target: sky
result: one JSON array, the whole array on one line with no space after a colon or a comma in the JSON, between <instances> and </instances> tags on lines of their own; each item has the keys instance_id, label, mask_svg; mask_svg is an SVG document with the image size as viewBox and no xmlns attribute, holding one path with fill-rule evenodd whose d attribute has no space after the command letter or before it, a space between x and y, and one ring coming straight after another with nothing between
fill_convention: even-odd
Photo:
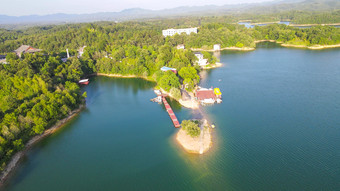
<instances>
[{"instance_id":1,"label":"sky","mask_svg":"<svg viewBox=\"0 0 340 191\"><path fill-rule=\"evenodd\" d=\"M240 3L252 3L268 1L273 1L271 0L1 0L0 15L18 16L29 15L44 15L57 13L78 14L90 13L105 12L117 12L121 11L125 9L134 8L142 8L146 9L157 10L169 8L173 8L181 6L191 6L214 5L239 4Z\"/></svg>"}]
</instances>

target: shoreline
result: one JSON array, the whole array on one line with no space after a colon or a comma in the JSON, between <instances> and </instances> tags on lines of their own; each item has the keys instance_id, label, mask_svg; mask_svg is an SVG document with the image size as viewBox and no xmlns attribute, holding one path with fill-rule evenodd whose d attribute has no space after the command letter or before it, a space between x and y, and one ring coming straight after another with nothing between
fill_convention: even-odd
<instances>
[{"instance_id":1,"label":"shoreline","mask_svg":"<svg viewBox=\"0 0 340 191\"><path fill-rule=\"evenodd\" d=\"M151 78L146 77L142 76L133 75L129 75L113 74L98 73L94 73L94 74L89 75L92 76L104 76L116 78L136 78L143 79L149 81L155 82L156 81Z\"/></svg>"},{"instance_id":2,"label":"shoreline","mask_svg":"<svg viewBox=\"0 0 340 191\"><path fill-rule=\"evenodd\" d=\"M168 92L162 89L160 89L161 93L166 95L177 101L181 106L191 109L197 109L199 108L199 104L197 101L190 99L192 100L185 101L181 99L179 99L179 100L174 97Z\"/></svg>"},{"instance_id":3,"label":"shoreline","mask_svg":"<svg viewBox=\"0 0 340 191\"><path fill-rule=\"evenodd\" d=\"M299 27L305 27L320 26L318 25L323 26L335 26L340 25L340 23L330 23L326 24L322 23L324 24L291 24L288 26Z\"/></svg>"},{"instance_id":4,"label":"shoreline","mask_svg":"<svg viewBox=\"0 0 340 191\"><path fill-rule=\"evenodd\" d=\"M255 48L249 47L241 47L243 48L233 46L231 47L226 47L222 48L219 50L210 49L196 48L189 48L193 51L203 51L212 52L216 52L224 50L231 50L246 51L251 51L255 50Z\"/></svg>"},{"instance_id":5,"label":"shoreline","mask_svg":"<svg viewBox=\"0 0 340 191\"><path fill-rule=\"evenodd\" d=\"M274 42L280 44L282 44L282 42L274 40L257 40L253 42L257 43L255 44L262 42Z\"/></svg>"},{"instance_id":6,"label":"shoreline","mask_svg":"<svg viewBox=\"0 0 340 191\"><path fill-rule=\"evenodd\" d=\"M316 50L332 48L339 48L340 46L340 44L330 45L323 45L317 44L309 46L305 45L301 45L287 44L286 43L274 40L257 40L253 42L256 44L262 42L274 42L281 45L281 46L286 47L303 48L307 48L312 50ZM241 47L243 48L235 47L224 47L226 48L222 48L219 50L210 49L196 48L190 48L190 50L195 51L199 51L214 52L218 52L224 50L228 50L247 51L251 51L256 50L256 48L248 47Z\"/></svg>"},{"instance_id":7,"label":"shoreline","mask_svg":"<svg viewBox=\"0 0 340 191\"><path fill-rule=\"evenodd\" d=\"M297 45L287 44L281 43L281 46L286 47L301 48L306 48L312 50L318 50L332 48L339 48L340 46L340 44L332 45L314 45L310 46L302 45Z\"/></svg>"},{"instance_id":8,"label":"shoreline","mask_svg":"<svg viewBox=\"0 0 340 191\"><path fill-rule=\"evenodd\" d=\"M223 66L223 64L219 62L217 62L213 65L207 66L209 67L204 66L203 69L209 69L218 68Z\"/></svg>"},{"instance_id":9,"label":"shoreline","mask_svg":"<svg viewBox=\"0 0 340 191\"><path fill-rule=\"evenodd\" d=\"M255 41L255 43L266 42L274 42L278 44L280 44L280 46L284 47L301 48L305 48L313 50L318 50L330 48L339 48L340 46L340 44L330 45L318 45L320 44L309 46L305 45L301 45L287 44L280 41L272 40L259 40Z\"/></svg>"},{"instance_id":10,"label":"shoreline","mask_svg":"<svg viewBox=\"0 0 340 191\"><path fill-rule=\"evenodd\" d=\"M282 22L290 22L290 24L287 26L298 27L306 27L319 26L336 26L340 25L340 23L322 23L320 24L316 23L312 24L308 23L306 24L292 23L293 22L289 19L287 20L277 21L273 21L261 22L253 23L252 20L240 20L237 22L232 24L246 23L250 23L248 24L253 25L270 24L276 24Z\"/></svg>"},{"instance_id":11,"label":"shoreline","mask_svg":"<svg viewBox=\"0 0 340 191\"><path fill-rule=\"evenodd\" d=\"M2 173L1 172L0 179L0 188L3 186L6 181L20 164L21 161L28 151L37 143L48 136L51 135L62 128L67 122L76 116L85 108L85 104L81 104L78 109L73 110L68 116L58 121L51 127L45 130L42 134L38 135L36 135L29 140L25 145L25 148L22 150L13 155L10 161L7 165Z\"/></svg>"}]
</instances>

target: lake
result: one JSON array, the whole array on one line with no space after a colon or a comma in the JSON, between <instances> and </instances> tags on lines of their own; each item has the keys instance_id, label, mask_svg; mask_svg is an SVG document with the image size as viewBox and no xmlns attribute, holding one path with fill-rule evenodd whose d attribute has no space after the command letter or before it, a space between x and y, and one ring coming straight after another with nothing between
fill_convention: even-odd
<instances>
[{"instance_id":1,"label":"lake","mask_svg":"<svg viewBox=\"0 0 340 191\"><path fill-rule=\"evenodd\" d=\"M266 26L269 24L265 23L261 24L257 24L255 25L250 22L238 22L239 25L243 25L247 28L254 28L256 26ZM313 26L300 26L296 25L298 26L292 26L295 27L302 29L310 28ZM288 21L281 21L279 22L277 23L279 24L283 24L288 25L292 24ZM340 28L340 25L331 25L329 26L333 26L337 28Z\"/></svg>"},{"instance_id":2,"label":"lake","mask_svg":"<svg viewBox=\"0 0 340 191\"><path fill-rule=\"evenodd\" d=\"M267 23L257 24L256 25L251 23L252 22L238 22L238 24L243 25L247 28L254 28L256 26L265 26L269 25ZM288 21L281 21L276 24L281 24L288 25L291 23ZM273 24L272 22L271 24Z\"/></svg>"},{"instance_id":3,"label":"lake","mask_svg":"<svg viewBox=\"0 0 340 191\"><path fill-rule=\"evenodd\" d=\"M93 77L90 84L83 89L87 92L87 108L55 134L38 143L28 154L5 188L12 191L63 190L218 190L339 190L340 184L340 49L316 50L283 48L274 43L258 43L257 50L249 52L224 51L219 55L223 67L202 72L202 87L219 87L223 94L223 103L203 108L217 127L213 130L214 140L213 148L204 155L187 154L174 142L174 137L177 132L163 106L149 101L155 96L152 89L155 84L139 79L120 79L104 77ZM193 114L191 110L183 108L172 100L170 103L179 120L190 119Z\"/></svg>"}]
</instances>

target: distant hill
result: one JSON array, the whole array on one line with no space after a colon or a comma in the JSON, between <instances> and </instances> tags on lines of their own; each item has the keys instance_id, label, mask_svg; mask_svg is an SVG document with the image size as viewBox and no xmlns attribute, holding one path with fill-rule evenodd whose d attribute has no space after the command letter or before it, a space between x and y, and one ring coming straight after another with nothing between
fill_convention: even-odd
<instances>
[{"instance_id":1,"label":"distant hill","mask_svg":"<svg viewBox=\"0 0 340 191\"><path fill-rule=\"evenodd\" d=\"M13 16L0 15L0 25L38 24L79 23L83 22L106 21L123 21L140 19L163 18L186 16L197 16L222 15L246 13L275 13L283 11L292 10L315 11L330 11L340 9L340 0L277 0L271 2L247 4L217 6L213 5L203 6L193 6L189 7L187 6L161 10L151 10L136 8L124 10L120 12L104 12L89 14L54 14L41 16L37 15L21 16L17 17Z\"/></svg>"}]
</instances>

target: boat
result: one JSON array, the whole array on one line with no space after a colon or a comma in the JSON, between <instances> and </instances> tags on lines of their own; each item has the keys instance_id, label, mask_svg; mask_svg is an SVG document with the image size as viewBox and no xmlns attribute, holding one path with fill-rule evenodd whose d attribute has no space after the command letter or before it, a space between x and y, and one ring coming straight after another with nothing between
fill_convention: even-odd
<instances>
[{"instance_id":1,"label":"boat","mask_svg":"<svg viewBox=\"0 0 340 191\"><path fill-rule=\"evenodd\" d=\"M201 100L201 103L204 104L214 104L215 102L216 101L212 98L208 98L208 99Z\"/></svg>"},{"instance_id":2,"label":"boat","mask_svg":"<svg viewBox=\"0 0 340 191\"><path fill-rule=\"evenodd\" d=\"M155 88L154 93L157 95L161 95L162 94L160 90L156 90Z\"/></svg>"},{"instance_id":3,"label":"boat","mask_svg":"<svg viewBox=\"0 0 340 191\"><path fill-rule=\"evenodd\" d=\"M215 128L215 124L214 123L210 126L213 128Z\"/></svg>"},{"instance_id":4,"label":"boat","mask_svg":"<svg viewBox=\"0 0 340 191\"><path fill-rule=\"evenodd\" d=\"M216 100L217 103L222 103L222 99L218 98Z\"/></svg>"},{"instance_id":5,"label":"boat","mask_svg":"<svg viewBox=\"0 0 340 191\"><path fill-rule=\"evenodd\" d=\"M83 79L79 81L79 84L88 85L89 83L89 79Z\"/></svg>"},{"instance_id":6,"label":"boat","mask_svg":"<svg viewBox=\"0 0 340 191\"><path fill-rule=\"evenodd\" d=\"M161 96L157 96L157 97L150 100L150 101L160 103L162 103L162 97Z\"/></svg>"}]
</instances>

